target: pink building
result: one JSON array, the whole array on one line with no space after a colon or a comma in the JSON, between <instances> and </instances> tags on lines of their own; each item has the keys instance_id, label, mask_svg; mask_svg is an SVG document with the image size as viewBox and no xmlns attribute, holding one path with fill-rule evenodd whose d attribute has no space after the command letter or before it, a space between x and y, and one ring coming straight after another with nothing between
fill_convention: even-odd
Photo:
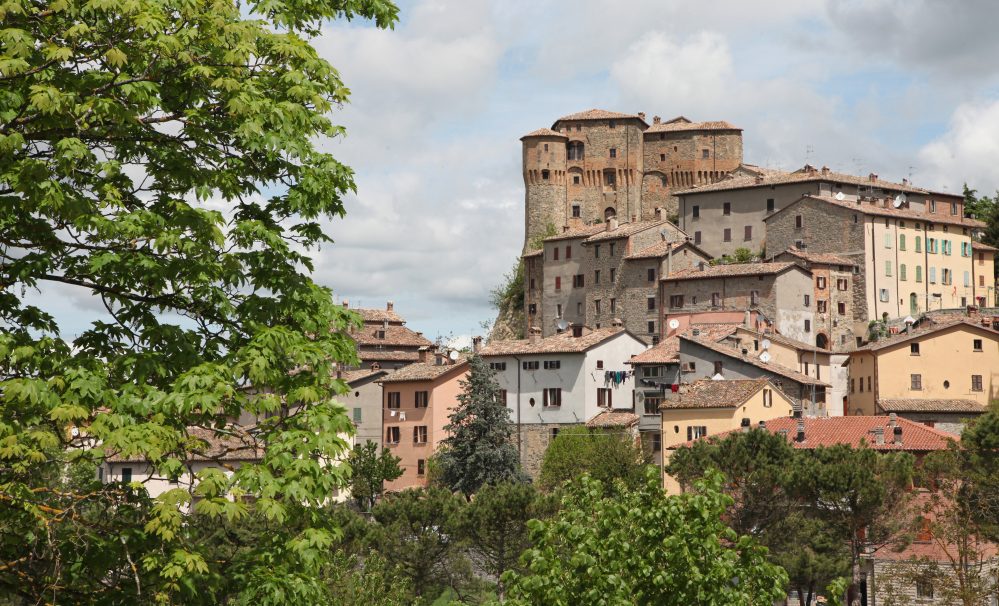
<instances>
[{"instance_id":1,"label":"pink building","mask_svg":"<svg viewBox=\"0 0 999 606\"><path fill-rule=\"evenodd\" d=\"M453 361L441 354L434 355L421 350L424 361L406 366L381 380L383 405L382 426L383 444L401 459L402 476L386 485L386 490L395 491L427 485L427 461L447 434L444 429L454 408L458 402L457 397L461 390L459 382L468 375L468 363L464 360Z\"/></svg>"}]
</instances>

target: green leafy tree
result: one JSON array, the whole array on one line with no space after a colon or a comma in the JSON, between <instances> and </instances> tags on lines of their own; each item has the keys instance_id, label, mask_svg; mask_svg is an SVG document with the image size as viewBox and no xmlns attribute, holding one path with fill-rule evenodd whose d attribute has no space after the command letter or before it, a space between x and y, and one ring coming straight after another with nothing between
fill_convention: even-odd
<instances>
[{"instance_id":1,"label":"green leafy tree","mask_svg":"<svg viewBox=\"0 0 999 606\"><path fill-rule=\"evenodd\" d=\"M331 604L378 606L410 606L414 603L411 598L412 589L407 578L399 572L396 566L377 553L370 554L362 560L356 556L347 555L338 551L329 567L325 579L331 592Z\"/></svg>"},{"instance_id":2,"label":"green leafy tree","mask_svg":"<svg viewBox=\"0 0 999 606\"><path fill-rule=\"evenodd\" d=\"M992 197L977 195L977 191L969 188L967 184L964 184L964 216L979 220L986 223L983 234L982 241L993 246L999 246L999 191Z\"/></svg>"},{"instance_id":3,"label":"green leafy tree","mask_svg":"<svg viewBox=\"0 0 999 606\"><path fill-rule=\"evenodd\" d=\"M546 511L546 500L531 484L510 482L483 486L466 507L462 519L462 533L468 542L470 550L478 566L497 582L496 593L501 601L505 596L505 587L501 577L504 571L518 569L519 556L530 546L527 523L530 519L542 517Z\"/></svg>"},{"instance_id":4,"label":"green leafy tree","mask_svg":"<svg viewBox=\"0 0 999 606\"><path fill-rule=\"evenodd\" d=\"M721 520L731 500L721 492L721 475L713 472L692 491L675 497L664 494L657 469L649 469L643 485L631 491L622 484L612 492L600 482L586 476L568 487L559 512L551 521L531 521L531 538L534 544L523 556L526 573L507 572L509 604L549 604L558 606L580 604L626 604L647 605L668 604L769 605L784 597L787 579L783 569L766 561L766 550L751 538L738 535Z\"/></svg>"},{"instance_id":5,"label":"green leafy tree","mask_svg":"<svg viewBox=\"0 0 999 606\"><path fill-rule=\"evenodd\" d=\"M400 458L393 455L388 448L383 448L379 455L376 443L367 441L364 443L355 445L348 460L351 470L351 478L350 482L351 496L360 510L366 512L370 511L376 501L384 492L384 482L396 479L402 475L402 470L399 466Z\"/></svg>"},{"instance_id":6,"label":"green leafy tree","mask_svg":"<svg viewBox=\"0 0 999 606\"><path fill-rule=\"evenodd\" d=\"M959 476L964 479L958 496L968 505L968 510L974 514L974 522L979 532L992 541L999 542L999 409L994 402L988 412L980 416L965 427L961 437L961 454Z\"/></svg>"},{"instance_id":7,"label":"green leafy tree","mask_svg":"<svg viewBox=\"0 0 999 606\"><path fill-rule=\"evenodd\" d=\"M322 2L199 0L121 3L13 0L0 7L0 286L0 591L31 603L218 603L228 561L209 557L198 528L181 511L215 521L268 521L274 529L239 571L241 586L236 601L266 604L321 602L319 575L336 532L312 515L346 480L346 468L336 463L346 452L350 421L333 397L347 387L332 372L336 362L356 363L355 345L345 331L360 320L332 302L330 291L312 282L310 254L327 241L319 222L343 215L343 196L355 188L351 170L314 146L316 140L344 134L327 114L349 96L336 70L318 55L309 40L329 18L371 18L380 28L393 26L398 9L388 0L333 0ZM188 432L194 426L227 435L226 422L243 414L263 418L251 436L263 457L225 474L219 467L200 471L195 494L178 487L150 502L139 484L65 485L56 481L75 460L97 467L109 453L148 460L160 476L175 477L198 444ZM104 308L72 343L66 341L51 307L58 294L75 290ZM56 289L30 304L24 293L41 287Z\"/></svg>"},{"instance_id":8,"label":"green leafy tree","mask_svg":"<svg viewBox=\"0 0 999 606\"><path fill-rule=\"evenodd\" d=\"M459 382L461 390L457 397L458 402L450 416L450 422L445 428L447 434L434 457L438 481L449 488L471 496L483 486L522 478L518 453L512 442L514 429L506 405L498 400L499 387L495 380L495 374L481 356L472 356L469 360L469 371L467 377Z\"/></svg>"},{"instance_id":9,"label":"green leafy tree","mask_svg":"<svg viewBox=\"0 0 999 606\"><path fill-rule=\"evenodd\" d=\"M539 476L539 485L547 491L558 487L566 482L587 474L610 487L617 480L622 480L628 487L637 487L643 483L649 460L648 455L628 432L619 430L602 430L579 426L562 429L549 445L543 458Z\"/></svg>"},{"instance_id":10,"label":"green leafy tree","mask_svg":"<svg viewBox=\"0 0 999 606\"><path fill-rule=\"evenodd\" d=\"M433 487L426 489L409 489L386 497L374 507L372 513L376 525L371 531L369 540L372 547L388 561L397 566L411 585L414 597L427 597L434 598L447 588L463 594L470 583L471 572L464 550L460 525L465 500L444 489Z\"/></svg>"}]
</instances>

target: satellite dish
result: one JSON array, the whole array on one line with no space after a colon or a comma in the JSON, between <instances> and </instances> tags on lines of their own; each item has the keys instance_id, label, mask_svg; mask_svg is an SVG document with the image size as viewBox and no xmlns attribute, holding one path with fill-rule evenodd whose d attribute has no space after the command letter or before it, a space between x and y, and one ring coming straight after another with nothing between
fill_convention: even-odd
<instances>
[{"instance_id":1,"label":"satellite dish","mask_svg":"<svg viewBox=\"0 0 999 606\"><path fill-rule=\"evenodd\" d=\"M835 199L839 201L843 201L845 199L845 195L842 191L835 193Z\"/></svg>"},{"instance_id":2,"label":"satellite dish","mask_svg":"<svg viewBox=\"0 0 999 606\"><path fill-rule=\"evenodd\" d=\"M910 314L910 316L906 316L903 320L904 323L908 324L912 324L916 321L915 320Z\"/></svg>"},{"instance_id":3,"label":"satellite dish","mask_svg":"<svg viewBox=\"0 0 999 606\"><path fill-rule=\"evenodd\" d=\"M759 357L760 361L764 363L768 363L771 359L771 355L766 351L764 351Z\"/></svg>"},{"instance_id":4,"label":"satellite dish","mask_svg":"<svg viewBox=\"0 0 999 606\"><path fill-rule=\"evenodd\" d=\"M771 343L769 339L763 339L761 345L764 350L770 349Z\"/></svg>"},{"instance_id":5,"label":"satellite dish","mask_svg":"<svg viewBox=\"0 0 999 606\"><path fill-rule=\"evenodd\" d=\"M725 380L722 374L718 373L711 377L712 382L713 381L721 381Z\"/></svg>"},{"instance_id":6,"label":"satellite dish","mask_svg":"<svg viewBox=\"0 0 999 606\"><path fill-rule=\"evenodd\" d=\"M893 204L894 208L898 208L905 204L907 200L905 193L899 193L895 198Z\"/></svg>"},{"instance_id":7,"label":"satellite dish","mask_svg":"<svg viewBox=\"0 0 999 606\"><path fill-rule=\"evenodd\" d=\"M452 350L448 355L449 359L453 361L457 360L459 356L459 352L456 350Z\"/></svg>"},{"instance_id":8,"label":"satellite dish","mask_svg":"<svg viewBox=\"0 0 999 606\"><path fill-rule=\"evenodd\" d=\"M680 326L680 322L676 319L671 319L668 323L668 325L671 330L675 330Z\"/></svg>"},{"instance_id":9,"label":"satellite dish","mask_svg":"<svg viewBox=\"0 0 999 606\"><path fill-rule=\"evenodd\" d=\"M563 319L559 319L557 323L557 328L560 332L565 330L569 327L569 323L565 320Z\"/></svg>"},{"instance_id":10,"label":"satellite dish","mask_svg":"<svg viewBox=\"0 0 999 606\"><path fill-rule=\"evenodd\" d=\"M75 438L75 437L79 437L80 433L78 428L74 426L74 427L71 428L71 436Z\"/></svg>"}]
</instances>

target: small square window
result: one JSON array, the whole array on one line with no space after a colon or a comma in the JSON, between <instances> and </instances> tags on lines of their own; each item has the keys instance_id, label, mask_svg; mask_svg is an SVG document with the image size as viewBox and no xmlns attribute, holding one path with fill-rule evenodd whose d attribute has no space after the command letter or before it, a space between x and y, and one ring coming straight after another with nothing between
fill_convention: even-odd
<instances>
[{"instance_id":1,"label":"small square window","mask_svg":"<svg viewBox=\"0 0 999 606\"><path fill-rule=\"evenodd\" d=\"M911 343L910 346L910 355L916 356L920 355L920 344L918 343Z\"/></svg>"},{"instance_id":2,"label":"small square window","mask_svg":"<svg viewBox=\"0 0 999 606\"><path fill-rule=\"evenodd\" d=\"M609 153L610 151L610 158L616 158L617 156L617 152L616 148L610 148Z\"/></svg>"},{"instance_id":3,"label":"small square window","mask_svg":"<svg viewBox=\"0 0 999 606\"><path fill-rule=\"evenodd\" d=\"M983 340L981 339L974 339L973 342L973 350L976 352L982 352L983 350Z\"/></svg>"}]
</instances>

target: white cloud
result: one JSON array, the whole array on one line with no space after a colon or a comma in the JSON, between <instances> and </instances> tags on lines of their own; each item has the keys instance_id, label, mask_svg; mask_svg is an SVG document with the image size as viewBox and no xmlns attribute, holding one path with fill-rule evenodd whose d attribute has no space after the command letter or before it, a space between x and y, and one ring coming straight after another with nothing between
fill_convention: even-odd
<instances>
[{"instance_id":1,"label":"white cloud","mask_svg":"<svg viewBox=\"0 0 999 606\"><path fill-rule=\"evenodd\" d=\"M962 104L954 112L947 132L921 148L918 155L930 184L936 187L948 187L950 191L959 192L964 182L981 193L989 194L999 188L999 139L995 136L999 131L999 99L988 102Z\"/></svg>"}]
</instances>

